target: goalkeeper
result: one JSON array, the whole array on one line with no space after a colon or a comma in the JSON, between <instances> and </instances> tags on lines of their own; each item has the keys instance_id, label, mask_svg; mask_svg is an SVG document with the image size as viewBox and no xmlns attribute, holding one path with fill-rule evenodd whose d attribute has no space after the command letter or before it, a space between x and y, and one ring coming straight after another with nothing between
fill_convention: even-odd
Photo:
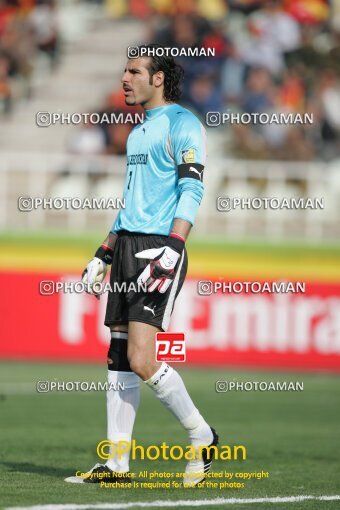
<instances>
[{"instance_id":1,"label":"goalkeeper","mask_svg":"<svg viewBox=\"0 0 340 510\"><path fill-rule=\"evenodd\" d=\"M165 363L155 362L155 333L167 330L176 298L182 287L187 271L187 255L185 245L203 195L203 175L205 160L205 131L201 123L191 112L176 104L180 96L180 84L183 73L172 57L152 55L128 60L122 79L126 105L141 105L145 111L145 121L132 130L127 143L127 170L124 194L126 208L120 211L110 233L84 271L83 280L90 287L105 277L107 266L111 265L111 289L117 283L143 283L146 291L119 293L109 293L105 321L111 332L111 342L108 354L108 378L110 383L122 383L124 390L108 391L107 398L108 439L115 444L123 440L131 443L133 427L140 400L140 378L153 391L155 395L174 415L188 434L190 444L196 447L216 445L218 441L216 433L207 423L193 403L178 372ZM127 473L129 469L129 452L119 458L113 457L104 465L98 464L89 472L85 482L92 484L104 479L124 481L114 473ZM203 480L212 463L205 454L202 458L188 461L184 486L194 486ZM149 52L153 52L154 46L147 46Z\"/></svg>"}]
</instances>

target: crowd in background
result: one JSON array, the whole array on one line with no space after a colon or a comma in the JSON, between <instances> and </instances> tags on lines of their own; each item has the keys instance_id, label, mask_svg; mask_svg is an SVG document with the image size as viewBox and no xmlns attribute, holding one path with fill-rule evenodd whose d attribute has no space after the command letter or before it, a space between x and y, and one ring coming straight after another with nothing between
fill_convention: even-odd
<instances>
[{"instance_id":1,"label":"crowd in background","mask_svg":"<svg viewBox=\"0 0 340 510\"><path fill-rule=\"evenodd\" d=\"M193 111L204 120L207 112L263 113L313 113L314 124L279 125L243 124L224 125L218 129L226 133L226 149L230 156L254 159L329 160L340 156L340 88L339 83L340 61L340 0L312 0L91 0L104 7L108 17L114 20L133 18L140 19L146 30L145 41L131 41L131 44L152 43L181 48L196 47L215 48L215 57L182 57L177 59L185 71L181 104ZM38 1L30 0L13 1L0 0L0 100L5 110L10 109L11 99L10 79L18 75L24 80L28 80L35 51L45 52L53 64L58 53L58 30L55 13L55 3L51 0ZM114 154L124 154L127 135L133 126L128 124L115 126L103 124L99 126L86 126L70 139L69 150L77 152L81 140L92 138L97 147L94 152ZM117 87L99 108L103 112L124 112L128 111L122 95Z\"/></svg>"},{"instance_id":2,"label":"crowd in background","mask_svg":"<svg viewBox=\"0 0 340 510\"><path fill-rule=\"evenodd\" d=\"M51 68L55 65L58 54L58 26L56 10L56 3L52 0L0 0L0 115L10 113L14 103L18 98L30 96L31 90L30 84L35 61L38 55L44 55Z\"/></svg>"},{"instance_id":3,"label":"crowd in background","mask_svg":"<svg viewBox=\"0 0 340 510\"><path fill-rule=\"evenodd\" d=\"M132 16L140 18L146 25L146 35L144 43L157 43L165 46L182 48L195 47L215 48L215 57L182 57L177 59L185 71L181 104L189 108L204 120L207 112L262 113L307 113L313 116L313 124L276 125L242 124L225 125L219 129L228 131L226 150L230 156L254 159L313 160L317 159L330 160L340 155L340 93L339 81L340 61L340 2L329 3L325 0L212 0L152 1L142 0L137 2L115 1L105 0L107 11L115 18L122 16ZM117 153L117 145L107 132L107 151ZM127 129L122 127L111 131L117 137L117 131ZM119 111L124 110L124 106L120 100ZM111 108L116 103L111 100Z\"/></svg>"}]
</instances>

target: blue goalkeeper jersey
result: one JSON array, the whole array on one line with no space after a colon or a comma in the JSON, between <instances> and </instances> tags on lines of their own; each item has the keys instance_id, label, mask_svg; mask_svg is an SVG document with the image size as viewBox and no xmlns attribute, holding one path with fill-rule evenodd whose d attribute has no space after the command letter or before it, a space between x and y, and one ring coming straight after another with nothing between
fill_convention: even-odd
<instances>
[{"instance_id":1,"label":"blue goalkeeper jersey","mask_svg":"<svg viewBox=\"0 0 340 510\"><path fill-rule=\"evenodd\" d=\"M151 234L169 235L175 218L183 219L193 224L195 216L203 195L203 172L206 154L205 129L196 116L186 109L176 104L172 104L145 111L145 122L137 126L130 133L127 144L127 171L123 196L125 200L125 209L120 210L111 231L115 233L121 230Z\"/></svg>"}]
</instances>

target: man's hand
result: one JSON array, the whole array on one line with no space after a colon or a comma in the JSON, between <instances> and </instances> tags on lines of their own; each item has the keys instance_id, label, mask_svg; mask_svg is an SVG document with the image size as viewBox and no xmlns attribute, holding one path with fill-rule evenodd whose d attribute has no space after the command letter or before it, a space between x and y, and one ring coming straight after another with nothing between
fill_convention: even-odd
<instances>
[{"instance_id":1,"label":"man's hand","mask_svg":"<svg viewBox=\"0 0 340 510\"><path fill-rule=\"evenodd\" d=\"M94 257L88 264L83 272L82 277L82 281L87 287L87 292L96 296L98 300L100 296L93 288L94 283L102 283L106 275L107 271L107 266L112 263L113 252L110 248L103 244L96 252Z\"/></svg>"},{"instance_id":2,"label":"man's hand","mask_svg":"<svg viewBox=\"0 0 340 510\"><path fill-rule=\"evenodd\" d=\"M165 293L171 284L175 276L178 263L184 248L184 240L177 236L170 235L166 246L159 248L145 250L135 254L135 257L149 259L151 261L138 278L137 283L145 284L149 293L157 290L161 293Z\"/></svg>"}]
</instances>

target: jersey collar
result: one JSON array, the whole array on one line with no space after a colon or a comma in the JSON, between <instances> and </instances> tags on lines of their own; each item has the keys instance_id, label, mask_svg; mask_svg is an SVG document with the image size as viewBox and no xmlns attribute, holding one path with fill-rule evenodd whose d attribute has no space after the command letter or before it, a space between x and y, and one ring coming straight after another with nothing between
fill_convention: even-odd
<instances>
[{"instance_id":1,"label":"jersey collar","mask_svg":"<svg viewBox=\"0 0 340 510\"><path fill-rule=\"evenodd\" d=\"M173 104L168 104L170 105L166 105L155 108L149 110L145 110L145 116L146 120L150 120L155 118L157 117L168 110L168 109L179 105Z\"/></svg>"}]
</instances>

